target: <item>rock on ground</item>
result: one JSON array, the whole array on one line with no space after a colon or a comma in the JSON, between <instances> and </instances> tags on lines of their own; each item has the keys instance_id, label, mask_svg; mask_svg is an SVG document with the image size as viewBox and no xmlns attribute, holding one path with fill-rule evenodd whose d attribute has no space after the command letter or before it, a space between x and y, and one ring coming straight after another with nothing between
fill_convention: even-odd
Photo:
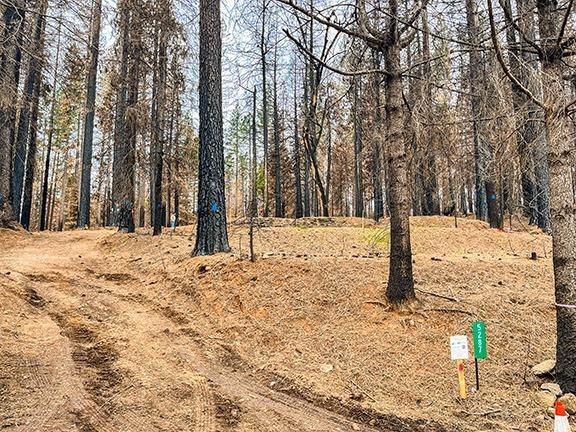
<instances>
[{"instance_id":1,"label":"rock on ground","mask_svg":"<svg viewBox=\"0 0 576 432\"><path fill-rule=\"evenodd\" d=\"M540 377L545 376L551 374L554 368L556 363L555 360L546 360L532 367L532 371L536 376Z\"/></svg>"},{"instance_id":2,"label":"rock on ground","mask_svg":"<svg viewBox=\"0 0 576 432\"><path fill-rule=\"evenodd\" d=\"M557 397L562 396L563 393L559 385L555 383L545 383L541 385L541 390L547 391L551 393Z\"/></svg>"}]
</instances>

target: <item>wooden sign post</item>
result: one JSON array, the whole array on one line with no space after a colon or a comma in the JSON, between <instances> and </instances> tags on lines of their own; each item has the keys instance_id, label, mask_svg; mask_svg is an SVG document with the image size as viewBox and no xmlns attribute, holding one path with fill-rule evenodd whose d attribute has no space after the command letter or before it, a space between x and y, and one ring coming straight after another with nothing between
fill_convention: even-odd
<instances>
[{"instance_id":1,"label":"wooden sign post","mask_svg":"<svg viewBox=\"0 0 576 432\"><path fill-rule=\"evenodd\" d=\"M469 357L468 342L466 335L450 336L451 359L456 361L458 374L459 390L460 397L464 399L467 397L467 393L465 381L465 377L464 360L467 360Z\"/></svg>"}]
</instances>

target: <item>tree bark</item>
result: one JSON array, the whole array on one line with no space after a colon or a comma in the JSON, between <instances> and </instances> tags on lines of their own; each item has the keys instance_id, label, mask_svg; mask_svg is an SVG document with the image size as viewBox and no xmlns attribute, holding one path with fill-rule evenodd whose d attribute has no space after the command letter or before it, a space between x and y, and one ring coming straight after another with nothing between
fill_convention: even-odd
<instances>
[{"instance_id":1,"label":"tree bark","mask_svg":"<svg viewBox=\"0 0 576 432\"><path fill-rule=\"evenodd\" d=\"M332 165L333 151L332 130L332 126L330 113L328 113L327 118L327 146L326 153L327 151L326 160L326 202L330 204L330 200L332 177Z\"/></svg>"},{"instance_id":2,"label":"tree bark","mask_svg":"<svg viewBox=\"0 0 576 432\"><path fill-rule=\"evenodd\" d=\"M372 74L371 78L371 86L373 106L373 122L371 130L372 136L372 178L374 209L373 219L378 222L384 215L384 206L382 180L381 151L382 137L381 130L382 118L380 88L380 75L376 74ZM373 49L372 54L372 62L374 69L380 69L380 64L379 53Z\"/></svg>"},{"instance_id":3,"label":"tree bark","mask_svg":"<svg viewBox=\"0 0 576 432\"><path fill-rule=\"evenodd\" d=\"M389 301L394 304L399 304L415 299L410 232L410 198L408 182L408 163L403 132L404 120L402 91L403 87L401 71L401 58L399 41L394 39L396 34L392 31L393 42L383 51L386 68L389 73L386 78L386 116L389 148L387 170L390 199L389 200L391 237L390 242L390 270L386 294ZM393 17L397 15L397 4L395 0L390 0L390 11Z\"/></svg>"},{"instance_id":4,"label":"tree bark","mask_svg":"<svg viewBox=\"0 0 576 432\"><path fill-rule=\"evenodd\" d=\"M153 186L152 194L153 212L152 222L153 228L153 236L160 235L162 231L162 204L163 156L164 151L165 131L166 89L167 67L167 36L165 28L160 23L158 50L158 64L156 96L156 114L153 120L154 136L152 160L153 160Z\"/></svg>"},{"instance_id":5,"label":"tree bark","mask_svg":"<svg viewBox=\"0 0 576 432\"><path fill-rule=\"evenodd\" d=\"M294 168L295 190L295 212L294 217L298 219L303 217L304 211L302 203L302 190L301 167L301 155L299 131L298 110L297 87L297 75L295 71L294 82Z\"/></svg>"},{"instance_id":6,"label":"tree bark","mask_svg":"<svg viewBox=\"0 0 576 432\"><path fill-rule=\"evenodd\" d=\"M52 91L48 133L46 155L42 187L42 193L40 211L39 229L42 231L46 229L48 220L47 219L47 215L49 195L49 176L54 130L55 110L57 98L58 69L59 65L60 45L61 25L60 23L58 30L58 38L53 82L52 83Z\"/></svg>"},{"instance_id":7,"label":"tree bark","mask_svg":"<svg viewBox=\"0 0 576 432\"><path fill-rule=\"evenodd\" d=\"M61 188L62 192L60 202L60 206L58 220L58 231L63 231L65 227L66 208L68 187L69 176L68 157L68 143L66 143L65 150L63 154L63 172L61 184Z\"/></svg>"},{"instance_id":8,"label":"tree bark","mask_svg":"<svg viewBox=\"0 0 576 432\"><path fill-rule=\"evenodd\" d=\"M15 1L10 4L2 7L2 38L4 45L1 50L0 63L0 227L9 224L13 219L13 211L10 198L11 192L11 184L13 145L16 123L16 112L13 101L16 100L19 81L21 58L21 49L24 30L24 19L25 9L22 1Z\"/></svg>"},{"instance_id":9,"label":"tree bark","mask_svg":"<svg viewBox=\"0 0 576 432\"><path fill-rule=\"evenodd\" d=\"M127 87L128 67L130 48L130 11L129 6L125 0L120 5L121 51L121 58L118 88L117 93L114 139L113 175L112 194L112 204L114 219L114 223L120 231L129 232L135 232L134 215L134 177L135 151L132 141L128 138L126 113L127 103Z\"/></svg>"},{"instance_id":10,"label":"tree bark","mask_svg":"<svg viewBox=\"0 0 576 432\"><path fill-rule=\"evenodd\" d=\"M40 91L42 84L42 72L44 64L44 38L46 21L45 17L48 5L47 0L41 0L39 4L38 15L35 23L34 34L34 45L33 56L30 63L30 73L34 74L32 96L30 100L30 118L29 129L26 134L21 135L24 142L28 141L28 149L26 155L26 167L25 180L22 195L22 208L20 217L20 221L23 227L28 230L30 229L30 224L32 204L32 195L36 162L37 139L40 96Z\"/></svg>"},{"instance_id":11,"label":"tree bark","mask_svg":"<svg viewBox=\"0 0 576 432\"><path fill-rule=\"evenodd\" d=\"M363 178L363 160L362 156L363 148L363 130L360 97L360 89L361 81L359 77L354 77L352 85L353 87L353 107L354 139L354 216L360 218L364 216Z\"/></svg>"},{"instance_id":12,"label":"tree bark","mask_svg":"<svg viewBox=\"0 0 576 432\"><path fill-rule=\"evenodd\" d=\"M251 178L252 182L251 187L250 214L251 220L258 216L258 203L257 180L257 109L257 89L255 86L253 92L252 117L252 129L251 133L252 157L251 169L252 167Z\"/></svg>"},{"instance_id":13,"label":"tree bark","mask_svg":"<svg viewBox=\"0 0 576 432\"><path fill-rule=\"evenodd\" d=\"M89 62L87 78L86 103L82 156L82 165L80 189L79 207L77 223L78 228L90 227L90 214L91 182L94 124L95 112L96 84L98 65L102 4L102 0L95 0L93 13L89 52Z\"/></svg>"},{"instance_id":14,"label":"tree bark","mask_svg":"<svg viewBox=\"0 0 576 432\"><path fill-rule=\"evenodd\" d=\"M524 191L525 205L527 200L533 217L535 212L535 223L547 233L551 233L549 185L549 171L546 152L547 145L545 133L542 126L542 122L544 115L541 108L531 99L522 93L523 113L523 120L520 131L523 147L520 147L521 165L524 169L522 181ZM521 51L520 56L523 62L521 73L517 75L521 83L535 95L541 95L542 91L538 68L536 64L537 56L530 53L531 48L528 42L521 38ZM529 39L535 40L535 26L533 12L535 4L534 0L517 0L518 16L518 25ZM533 188L532 195L528 189Z\"/></svg>"},{"instance_id":15,"label":"tree bark","mask_svg":"<svg viewBox=\"0 0 576 432\"><path fill-rule=\"evenodd\" d=\"M487 220L488 215L486 191L484 182L485 176L485 145L481 136L480 127L477 117L482 111L482 101L478 94L474 93L470 98L471 108L471 113L473 117L473 133L474 149L475 171L475 189L476 193L475 206L475 212L478 219L483 220ZM480 88L481 84L482 59L480 51L473 47L470 51L469 72L469 88L473 91ZM468 32L468 39L471 44L476 44L479 40L479 33L476 0L466 0L466 8Z\"/></svg>"},{"instance_id":16,"label":"tree bark","mask_svg":"<svg viewBox=\"0 0 576 432\"><path fill-rule=\"evenodd\" d=\"M265 31L266 27L267 5L267 0L262 0L262 15L260 47L261 53L262 94L263 138L263 148L264 186L264 217L269 217L269 187L268 183L269 167L268 155L269 145L269 124L268 101L267 76L267 54L266 35Z\"/></svg>"},{"instance_id":17,"label":"tree bark","mask_svg":"<svg viewBox=\"0 0 576 432\"><path fill-rule=\"evenodd\" d=\"M485 182L485 188L488 204L488 219L490 228L500 229L503 227L503 223L501 201L499 197L501 194L498 190L495 182L488 178Z\"/></svg>"},{"instance_id":18,"label":"tree bark","mask_svg":"<svg viewBox=\"0 0 576 432\"><path fill-rule=\"evenodd\" d=\"M30 137L30 126L35 94L35 90L39 84L41 77L40 71L42 58L40 58L45 22L45 15L47 7L47 0L41 0L38 5L37 16L33 28L34 37L31 43L31 56L29 62L27 74L24 86L24 93L22 99L22 105L19 111L19 116L13 165L12 182L12 209L17 220L21 221L21 216L23 200L26 158L28 145Z\"/></svg>"},{"instance_id":19,"label":"tree bark","mask_svg":"<svg viewBox=\"0 0 576 432\"><path fill-rule=\"evenodd\" d=\"M48 202L47 207L46 229L51 230L53 226L52 224L55 205L55 199L57 184L56 169L59 165L60 159L60 152L57 152L55 160L53 165L50 182L49 191L49 198Z\"/></svg>"},{"instance_id":20,"label":"tree bark","mask_svg":"<svg viewBox=\"0 0 576 432\"><path fill-rule=\"evenodd\" d=\"M545 122L548 146L548 162L550 170L550 207L553 243L553 258L557 312L557 339L555 375L564 393L576 392L576 281L574 276L576 272L576 208L572 184L572 160L573 144L570 138L570 122L566 110L568 100L563 81L563 50L560 43L557 43L563 12L559 7L557 0L537 0L539 23L539 32L541 41L542 83L545 109Z\"/></svg>"},{"instance_id":21,"label":"tree bark","mask_svg":"<svg viewBox=\"0 0 576 432\"><path fill-rule=\"evenodd\" d=\"M424 198L422 208L423 215L440 215L440 206L436 154L436 150L434 144L433 127L429 126L424 128L426 135L424 138L426 145L425 153L423 156L423 169L425 176L423 183L424 191ZM424 63L422 67L422 74L424 79L423 86L424 119L428 124L432 123L433 119L432 87L428 78L432 75L431 59L427 11L425 7L422 12L422 50Z\"/></svg>"},{"instance_id":22,"label":"tree bark","mask_svg":"<svg viewBox=\"0 0 576 432\"><path fill-rule=\"evenodd\" d=\"M303 209L303 217L311 217L311 208L310 185L310 157L308 153L305 148L304 153L304 159L305 157L304 164L304 196L303 200L304 204ZM303 138L306 140L306 136ZM306 148L306 142L305 145Z\"/></svg>"},{"instance_id":23,"label":"tree bark","mask_svg":"<svg viewBox=\"0 0 576 432\"><path fill-rule=\"evenodd\" d=\"M284 213L282 193L282 183L281 179L282 173L281 165L280 142L280 121L278 109L277 68L277 48L276 49L274 63L273 97L273 111L274 133L274 167L275 185L274 189L275 201L275 217L280 218L284 218Z\"/></svg>"},{"instance_id":24,"label":"tree bark","mask_svg":"<svg viewBox=\"0 0 576 432\"><path fill-rule=\"evenodd\" d=\"M230 250L227 233L226 214L224 168L223 123L222 114L222 46L221 31L220 2L211 0L200 0L200 62L199 85L200 95L199 99L200 127L198 210L198 217L196 243L194 250L194 255L210 255L220 252L226 252Z\"/></svg>"}]
</instances>

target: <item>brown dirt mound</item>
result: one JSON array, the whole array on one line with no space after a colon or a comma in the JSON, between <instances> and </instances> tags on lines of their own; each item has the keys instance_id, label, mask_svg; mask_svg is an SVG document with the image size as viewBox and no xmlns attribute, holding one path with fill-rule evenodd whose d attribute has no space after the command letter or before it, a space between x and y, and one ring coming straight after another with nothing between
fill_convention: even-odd
<instances>
[{"instance_id":1,"label":"brown dirt mound","mask_svg":"<svg viewBox=\"0 0 576 432\"><path fill-rule=\"evenodd\" d=\"M29 238L33 236L33 234L25 230L19 225L14 225L13 227L7 228L0 227L0 243L0 247L9 246L14 246L16 242Z\"/></svg>"},{"instance_id":2,"label":"brown dirt mound","mask_svg":"<svg viewBox=\"0 0 576 432\"><path fill-rule=\"evenodd\" d=\"M378 225L374 220L362 218L344 217L310 217L295 219L283 218L259 217L254 219L253 223L255 227L261 228L278 227L286 227L290 226L301 227L361 227ZM239 218L232 222L232 225L237 226L249 226L250 222L250 218ZM385 225L388 221L384 220L380 223Z\"/></svg>"},{"instance_id":3,"label":"brown dirt mound","mask_svg":"<svg viewBox=\"0 0 576 432\"><path fill-rule=\"evenodd\" d=\"M554 318L551 259L529 260L532 251L543 257L551 257L551 239L540 232L513 227L512 231L490 230L484 222L460 218L456 229L452 217L418 217L411 220L416 279L421 305L412 312L397 313L386 310L383 298L388 269L387 226L299 226L263 227L256 232L256 251L260 259L254 264L246 260L247 228L239 225L229 230L232 253L209 257L190 258L194 227L179 228L174 236L167 233L160 238L140 235L109 237L102 246L112 255L124 257L123 262L133 261L131 269L147 275L152 292L171 292L161 297L176 311L189 316L194 335L212 335L221 343L234 348L241 358L263 372L281 375L316 394L340 400L361 400L361 408L386 415L400 411L409 412L412 420L433 420L460 430L545 430L549 422L533 397L539 383L527 371L530 366L553 355ZM458 401L455 367L449 357L448 336L468 333L472 319L483 319L488 323L490 359L481 365L483 388L465 401ZM473 384L473 368L467 364L468 383ZM429 295L433 292L457 301ZM330 365L330 372L324 372L321 365ZM357 385L364 391L359 398Z\"/></svg>"},{"instance_id":4,"label":"brown dirt mound","mask_svg":"<svg viewBox=\"0 0 576 432\"><path fill-rule=\"evenodd\" d=\"M230 226L231 253L210 257L191 258L195 227L183 227L155 238L143 229L130 236L103 230L36 234L0 249L0 303L6 306L0 316L0 330L3 342L0 363L0 419L11 425L30 421L37 430L172 430L235 431L394 430L410 427L422 430L474 431L551 430L551 423L534 398L540 382L529 373L529 366L553 355L555 325L549 236L513 225L510 231L491 230L481 222L461 219L456 229L453 218L412 218L412 234L419 304L402 312L391 312L383 299L388 269L389 232L385 222L380 226L288 226L259 228L255 237L258 262L246 260L247 226ZM464 401L458 400L455 365L449 358L448 336L469 333L470 322L478 317L487 321L489 359L481 364L481 389ZM226 425L224 419L235 415L235 404L241 409L236 425ZM467 362L466 373L470 388L473 382L473 365ZM529 260L533 251L542 259ZM72 415L79 426L69 426Z\"/></svg>"}]
</instances>

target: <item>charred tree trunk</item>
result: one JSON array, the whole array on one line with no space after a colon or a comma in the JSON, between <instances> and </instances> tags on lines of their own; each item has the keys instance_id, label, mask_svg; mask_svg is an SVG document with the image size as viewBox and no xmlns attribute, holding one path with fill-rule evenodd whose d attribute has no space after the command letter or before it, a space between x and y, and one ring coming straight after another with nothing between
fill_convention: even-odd
<instances>
[{"instance_id":1,"label":"charred tree trunk","mask_svg":"<svg viewBox=\"0 0 576 432\"><path fill-rule=\"evenodd\" d=\"M163 159L165 133L166 89L167 67L167 37L166 30L162 27L159 32L158 55L158 66L156 96L156 114L153 120L154 133L152 158L153 162L152 168L153 174L152 206L153 210L152 219L153 235L161 235L163 222L162 213L162 201Z\"/></svg>"},{"instance_id":2,"label":"charred tree trunk","mask_svg":"<svg viewBox=\"0 0 576 432\"><path fill-rule=\"evenodd\" d=\"M328 114L327 135L327 153L326 176L326 199L327 203L330 203L330 199L332 178L332 160L333 156L332 151L333 153L332 146L333 148L332 135L332 126L331 121L330 114Z\"/></svg>"},{"instance_id":3,"label":"charred tree trunk","mask_svg":"<svg viewBox=\"0 0 576 432\"><path fill-rule=\"evenodd\" d=\"M274 133L274 167L275 185L274 189L275 201L275 217L280 218L284 218L284 213L282 193L282 183L281 175L282 177L280 146L280 121L278 109L277 68L277 47L276 49L274 63L273 100L273 111Z\"/></svg>"},{"instance_id":4,"label":"charred tree trunk","mask_svg":"<svg viewBox=\"0 0 576 432\"><path fill-rule=\"evenodd\" d=\"M167 211L165 225L168 229L171 225L174 214L174 205L172 197L175 189L174 186L174 159L180 156L175 151L175 143L177 139L177 135L175 130L176 122L177 109L180 87L174 78L171 92L169 129L167 157L167 185L165 195L166 195ZM174 55L172 61L174 71L176 71L176 67L174 67L177 61L176 55Z\"/></svg>"},{"instance_id":5,"label":"charred tree trunk","mask_svg":"<svg viewBox=\"0 0 576 432\"><path fill-rule=\"evenodd\" d=\"M384 215L384 206L382 181L381 148L382 136L381 131L382 117L380 91L380 82L381 76L374 73L371 77L371 86L374 115L373 113L372 138L372 179L374 207L374 220L378 222ZM380 69L380 61L378 51L372 51L372 61L374 69Z\"/></svg>"},{"instance_id":6,"label":"charred tree trunk","mask_svg":"<svg viewBox=\"0 0 576 432\"><path fill-rule=\"evenodd\" d=\"M490 179L485 181L485 188L488 204L488 219L490 228L501 229L503 226L502 210L500 198L501 194L498 190L496 183Z\"/></svg>"},{"instance_id":7,"label":"charred tree trunk","mask_svg":"<svg viewBox=\"0 0 576 432\"><path fill-rule=\"evenodd\" d=\"M267 0L262 0L262 18L260 40L261 68L262 80L262 101L263 131L263 148L264 186L264 217L269 217L269 187L268 183L269 167L268 155L269 145L269 124L268 101L267 74L267 56L266 33Z\"/></svg>"},{"instance_id":8,"label":"charred tree trunk","mask_svg":"<svg viewBox=\"0 0 576 432\"><path fill-rule=\"evenodd\" d=\"M425 128L426 135L425 139L426 145L425 153L423 156L423 168L425 175L423 183L424 191L424 197L422 209L424 215L440 215L440 206L436 154L436 150L434 144L433 129L430 125ZM428 23L428 15L425 7L422 12L422 50L424 63L422 69L424 79L423 84L423 91L425 111L424 115L425 119L428 124L432 123L433 119L432 88L430 81L426 78L432 76L432 72Z\"/></svg>"},{"instance_id":9,"label":"charred tree trunk","mask_svg":"<svg viewBox=\"0 0 576 432\"><path fill-rule=\"evenodd\" d=\"M95 111L96 85L100 37L101 18L102 8L102 0L95 0L92 20L92 24L89 53L89 61L87 81L86 107L82 154L82 165L80 189L79 207L77 223L78 228L90 227L90 205L91 179L93 144Z\"/></svg>"},{"instance_id":10,"label":"charred tree trunk","mask_svg":"<svg viewBox=\"0 0 576 432\"><path fill-rule=\"evenodd\" d=\"M126 115L127 103L127 93L128 67L130 48L130 10L126 1L123 1L120 6L121 45L122 43L119 81L117 93L114 138L113 176L112 193L112 204L115 224L121 232L135 232L134 215L134 178L135 150L133 146L133 142L129 139Z\"/></svg>"},{"instance_id":11,"label":"charred tree trunk","mask_svg":"<svg viewBox=\"0 0 576 432\"><path fill-rule=\"evenodd\" d=\"M310 140L309 129L309 95L310 91L309 86L309 81L306 77L305 81L303 97L304 115L305 116L304 121L303 140L304 146L304 179L303 210L303 217L311 217L311 208L310 165L310 158L308 150L307 152L308 142ZM307 60L306 69L306 76L307 76L309 67Z\"/></svg>"},{"instance_id":12,"label":"charred tree trunk","mask_svg":"<svg viewBox=\"0 0 576 432\"><path fill-rule=\"evenodd\" d=\"M173 163L174 165L174 179L175 177L173 194L174 222L174 227L179 226L180 208L180 165L181 161L180 152L180 127L181 107L181 101L177 97L175 107L175 116L176 120L175 125L175 130L174 143L173 143L175 158ZM182 88L180 84L176 87L175 92Z\"/></svg>"},{"instance_id":13,"label":"charred tree trunk","mask_svg":"<svg viewBox=\"0 0 576 432\"><path fill-rule=\"evenodd\" d=\"M32 205L32 195L36 162L36 158L40 93L42 82L42 71L44 63L44 37L46 21L47 0L42 0L39 4L38 16L35 23L33 59L30 63L31 73L35 74L32 80L34 84L32 96L30 103L30 117L29 130L26 136L28 143L28 149L26 157L26 172L24 186L22 196L22 208L20 217L20 221L24 228L30 230L30 224Z\"/></svg>"},{"instance_id":14,"label":"charred tree trunk","mask_svg":"<svg viewBox=\"0 0 576 432\"><path fill-rule=\"evenodd\" d=\"M33 95L29 136L29 140L26 158L26 172L24 186L23 190L22 207L20 222L25 229L29 230L30 226L32 206L32 197L36 164L37 144L38 126L41 72L39 72L38 80L38 84L35 89Z\"/></svg>"},{"instance_id":15,"label":"charred tree trunk","mask_svg":"<svg viewBox=\"0 0 576 432\"><path fill-rule=\"evenodd\" d=\"M218 252L226 252L230 250L227 233L226 214L224 168L223 123L222 114L222 66L221 62L222 52L220 2L209 0L200 0L200 71L199 75L200 129L199 168L198 217L196 243L194 250L194 255L211 255Z\"/></svg>"},{"instance_id":16,"label":"charred tree trunk","mask_svg":"<svg viewBox=\"0 0 576 432\"><path fill-rule=\"evenodd\" d=\"M475 172L475 189L476 193L475 206L475 212L478 219L483 220L487 220L488 215L486 191L484 183L485 175L485 144L481 136L480 126L477 117L482 111L482 101L476 92L470 97L471 111L473 118L473 129ZM469 87L472 89L478 89L481 85L482 60L480 51L473 47L470 51L469 74ZM468 37L471 44L476 44L479 39L478 21L476 0L466 0L466 6L468 33Z\"/></svg>"},{"instance_id":17,"label":"charred tree trunk","mask_svg":"<svg viewBox=\"0 0 576 432\"><path fill-rule=\"evenodd\" d=\"M138 195L137 202L134 206L133 215L138 209L138 227L143 228L146 222L145 219L146 214L144 202L145 190L144 183L145 171L141 156L136 151L136 147L139 131L138 117L136 111L140 96L141 66L142 47L140 34L136 34L130 41L130 55L127 80L127 109L130 109L131 114L126 113L125 130L128 148L134 152L134 163L138 166L138 170L134 169L133 174L139 178L133 182L138 185Z\"/></svg>"},{"instance_id":18,"label":"charred tree trunk","mask_svg":"<svg viewBox=\"0 0 576 432\"><path fill-rule=\"evenodd\" d=\"M310 177L310 158L308 153L305 149L304 154L305 159L304 164L304 202L303 213L304 211L303 217L310 217L311 215Z\"/></svg>"},{"instance_id":19,"label":"charred tree trunk","mask_svg":"<svg viewBox=\"0 0 576 432\"><path fill-rule=\"evenodd\" d=\"M52 230L52 224L55 205L56 186L56 172L59 165L60 159L60 152L58 152L55 159L52 170L49 189L49 197L47 206L46 225L46 229Z\"/></svg>"},{"instance_id":20,"label":"charred tree trunk","mask_svg":"<svg viewBox=\"0 0 576 432\"><path fill-rule=\"evenodd\" d=\"M68 158L67 149L68 144L67 144L64 151L63 156L63 172L61 186L62 193L60 201L60 209L58 219L58 224L57 231L63 231L65 226L66 209L67 201L68 184L69 176Z\"/></svg>"},{"instance_id":21,"label":"charred tree trunk","mask_svg":"<svg viewBox=\"0 0 576 432\"><path fill-rule=\"evenodd\" d=\"M16 112L13 101L16 100L19 81L21 58L21 49L24 30L24 19L25 9L22 1L14 1L0 9L2 13L2 24L3 31L2 35L3 45L0 57L0 189L0 226L4 226L13 220L13 210L11 204L11 183L13 146L16 124Z\"/></svg>"},{"instance_id":22,"label":"charred tree trunk","mask_svg":"<svg viewBox=\"0 0 576 432\"><path fill-rule=\"evenodd\" d=\"M252 117L251 146L252 144L252 161L251 166L252 170L251 177L252 181L251 188L250 213L251 223L252 226L252 219L258 216L258 204L257 181L257 110L257 90L254 86L253 94Z\"/></svg>"},{"instance_id":23,"label":"charred tree trunk","mask_svg":"<svg viewBox=\"0 0 576 432\"><path fill-rule=\"evenodd\" d=\"M362 119L360 97L360 77L355 77L353 81L353 106L354 140L354 213L355 217L364 217L363 181L362 157L363 145L363 134Z\"/></svg>"},{"instance_id":24,"label":"charred tree trunk","mask_svg":"<svg viewBox=\"0 0 576 432\"><path fill-rule=\"evenodd\" d=\"M489 123L483 122L481 132L480 138L482 145L484 168L484 185L487 204L487 220L491 228L499 229L503 229L503 200L504 200L502 183L503 179L501 166L503 162L501 155L502 146L499 142L489 131ZM496 71L495 66L495 58L494 54L489 52L485 54L483 63L484 69L483 73L482 88L484 92L482 103L482 116L488 118L497 114L498 110L497 105L498 93L493 79L492 78Z\"/></svg>"},{"instance_id":25,"label":"charred tree trunk","mask_svg":"<svg viewBox=\"0 0 576 432\"><path fill-rule=\"evenodd\" d=\"M31 56L29 62L27 74L24 86L24 93L22 99L22 105L19 111L19 116L13 165L12 182L12 209L17 220L21 221L21 214L23 201L25 170L27 148L30 137L30 126L36 88L39 86L41 77L40 71L42 59L40 58L45 22L45 15L47 7L47 0L41 0L38 5L37 15L33 29L34 36L31 45Z\"/></svg>"},{"instance_id":26,"label":"charred tree trunk","mask_svg":"<svg viewBox=\"0 0 576 432\"><path fill-rule=\"evenodd\" d=\"M389 148L387 169L388 177L391 239L390 246L390 270L386 295L389 301L395 304L403 303L415 299L410 232L410 199L408 179L408 162L403 131L404 121L403 105L400 44L395 31L397 22L390 31L391 41L390 45L383 50L386 68L389 73L386 78L386 116ZM398 11L396 2L391 0L390 12L396 17Z\"/></svg>"},{"instance_id":27,"label":"charred tree trunk","mask_svg":"<svg viewBox=\"0 0 576 432\"><path fill-rule=\"evenodd\" d=\"M303 217L304 213L302 202L302 191L301 168L301 155L299 129L297 93L296 78L296 74L295 72L294 83L294 168L295 190L295 218L298 219Z\"/></svg>"}]
</instances>

